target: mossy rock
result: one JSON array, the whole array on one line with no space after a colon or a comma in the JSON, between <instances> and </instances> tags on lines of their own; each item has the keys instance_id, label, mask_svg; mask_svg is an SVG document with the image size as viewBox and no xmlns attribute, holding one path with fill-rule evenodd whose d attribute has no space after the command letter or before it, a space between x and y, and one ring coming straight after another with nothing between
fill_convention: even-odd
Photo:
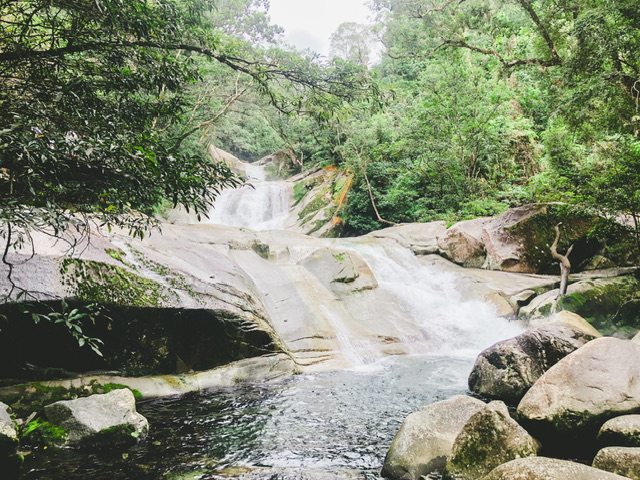
<instances>
[{"instance_id":1,"label":"mossy rock","mask_svg":"<svg viewBox=\"0 0 640 480\"><path fill-rule=\"evenodd\" d=\"M640 329L640 281L634 276L626 276L608 279L580 282L581 288L573 287L574 292L563 297L559 302L558 308L576 313L584 318L605 335L611 335L618 332L626 332L630 334Z\"/></svg>"},{"instance_id":2,"label":"mossy rock","mask_svg":"<svg viewBox=\"0 0 640 480\"><path fill-rule=\"evenodd\" d=\"M21 384L0 389L0 399L5 403L11 407L18 417L26 417L33 412L40 413L44 412L44 406L63 400L69 400L81 397L86 397L95 394L103 394L118 389L127 389L131 390L136 400L142 399L142 395L140 391L128 387L124 385L113 383L101 384L97 382L92 382L89 386L75 387L66 387L46 384L38 382ZM33 429L35 430L38 424L34 424Z\"/></svg>"},{"instance_id":3,"label":"mossy rock","mask_svg":"<svg viewBox=\"0 0 640 480\"><path fill-rule=\"evenodd\" d=\"M550 248L555 238L555 227L558 223L562 223L561 234L558 251L563 254L570 246L574 245L570 258L573 265L579 265L596 255L603 246L600 240L591 235L597 224L597 219L592 216L583 215L572 213L566 206L558 205L545 205L538 212L508 229L510 234L520 239L522 243L521 262L528 265L536 272L554 274L559 273L559 267L556 260L551 256Z\"/></svg>"}]
</instances>

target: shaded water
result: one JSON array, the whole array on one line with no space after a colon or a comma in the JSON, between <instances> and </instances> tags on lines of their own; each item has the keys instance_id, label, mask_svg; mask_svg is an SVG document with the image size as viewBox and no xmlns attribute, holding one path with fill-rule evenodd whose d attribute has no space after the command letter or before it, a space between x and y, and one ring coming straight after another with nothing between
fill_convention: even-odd
<instances>
[{"instance_id":1,"label":"shaded water","mask_svg":"<svg viewBox=\"0 0 640 480\"><path fill-rule=\"evenodd\" d=\"M71 450L41 452L36 460L27 460L24 479L35 480L142 480L199 478L203 480L215 478L216 472L230 466L261 467L295 467L333 469L353 469L368 473L368 478L376 478L391 440L406 415L424 405L464 392L472 358L449 356L405 356L387 359L365 369L296 376L280 383L251 386L231 390L213 391L154 401L140 406L139 411L148 418L152 426L149 438L129 451L107 451L87 456Z\"/></svg>"}]
</instances>

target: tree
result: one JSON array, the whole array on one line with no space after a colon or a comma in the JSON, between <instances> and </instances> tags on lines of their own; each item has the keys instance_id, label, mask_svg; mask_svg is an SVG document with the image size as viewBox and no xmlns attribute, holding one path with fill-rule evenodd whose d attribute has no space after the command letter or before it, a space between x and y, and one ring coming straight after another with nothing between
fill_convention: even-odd
<instances>
[{"instance_id":1,"label":"tree","mask_svg":"<svg viewBox=\"0 0 640 480\"><path fill-rule=\"evenodd\" d=\"M187 139L205 123L193 115L194 91L186 88L202 79L204 65L214 64L231 72L267 98L275 108L285 113L304 111L323 119L350 98L371 92L371 85L362 69L339 62L329 66L319 63L316 58L253 45L251 35L236 37L237 31L213 26L217 3L205 0L160 0L152 2L141 0L0 0L0 220L0 234L5 242L2 260L11 272L8 251L29 239L30 232L36 230L58 235L70 226L87 233L92 221L129 228L133 234L142 235L154 222L154 209L164 198L204 214L221 188L238 182L227 167L207 160L205 147ZM242 2L249 10L265 2ZM258 44L274 32L265 34Z\"/></svg>"},{"instance_id":2,"label":"tree","mask_svg":"<svg viewBox=\"0 0 640 480\"><path fill-rule=\"evenodd\" d=\"M371 26L367 25L359 24L355 22L346 22L339 25L336 31L330 36L330 56L334 57L338 57L358 65L368 65L372 60L373 47L376 40Z\"/></svg>"}]
</instances>

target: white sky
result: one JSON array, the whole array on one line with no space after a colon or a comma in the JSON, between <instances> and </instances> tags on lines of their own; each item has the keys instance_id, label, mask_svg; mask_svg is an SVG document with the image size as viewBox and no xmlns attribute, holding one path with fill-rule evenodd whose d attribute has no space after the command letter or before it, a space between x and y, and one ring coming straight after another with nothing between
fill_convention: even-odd
<instances>
[{"instance_id":1,"label":"white sky","mask_svg":"<svg viewBox=\"0 0 640 480\"><path fill-rule=\"evenodd\" d=\"M368 18L371 13L365 4L367 0L270 0L270 16L273 23L285 28L285 37L288 42L299 48L309 48L325 56L329 54L329 38L341 23L347 22L368 23Z\"/></svg>"}]
</instances>

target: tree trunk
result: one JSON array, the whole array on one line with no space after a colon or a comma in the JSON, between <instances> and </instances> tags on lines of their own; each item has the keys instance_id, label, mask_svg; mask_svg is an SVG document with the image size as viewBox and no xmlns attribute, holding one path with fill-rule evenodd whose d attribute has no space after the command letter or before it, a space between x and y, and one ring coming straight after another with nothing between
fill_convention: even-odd
<instances>
[{"instance_id":1,"label":"tree trunk","mask_svg":"<svg viewBox=\"0 0 640 480\"><path fill-rule=\"evenodd\" d=\"M571 264L568 258L573 249L573 245L570 246L565 255L558 254L557 248L560 236L560 226L563 223L558 223L555 227L556 234L554 242L550 248L553 258L559 261L561 272L561 280L559 293L556 302L566 294L568 283L568 278L571 268Z\"/></svg>"}]
</instances>

